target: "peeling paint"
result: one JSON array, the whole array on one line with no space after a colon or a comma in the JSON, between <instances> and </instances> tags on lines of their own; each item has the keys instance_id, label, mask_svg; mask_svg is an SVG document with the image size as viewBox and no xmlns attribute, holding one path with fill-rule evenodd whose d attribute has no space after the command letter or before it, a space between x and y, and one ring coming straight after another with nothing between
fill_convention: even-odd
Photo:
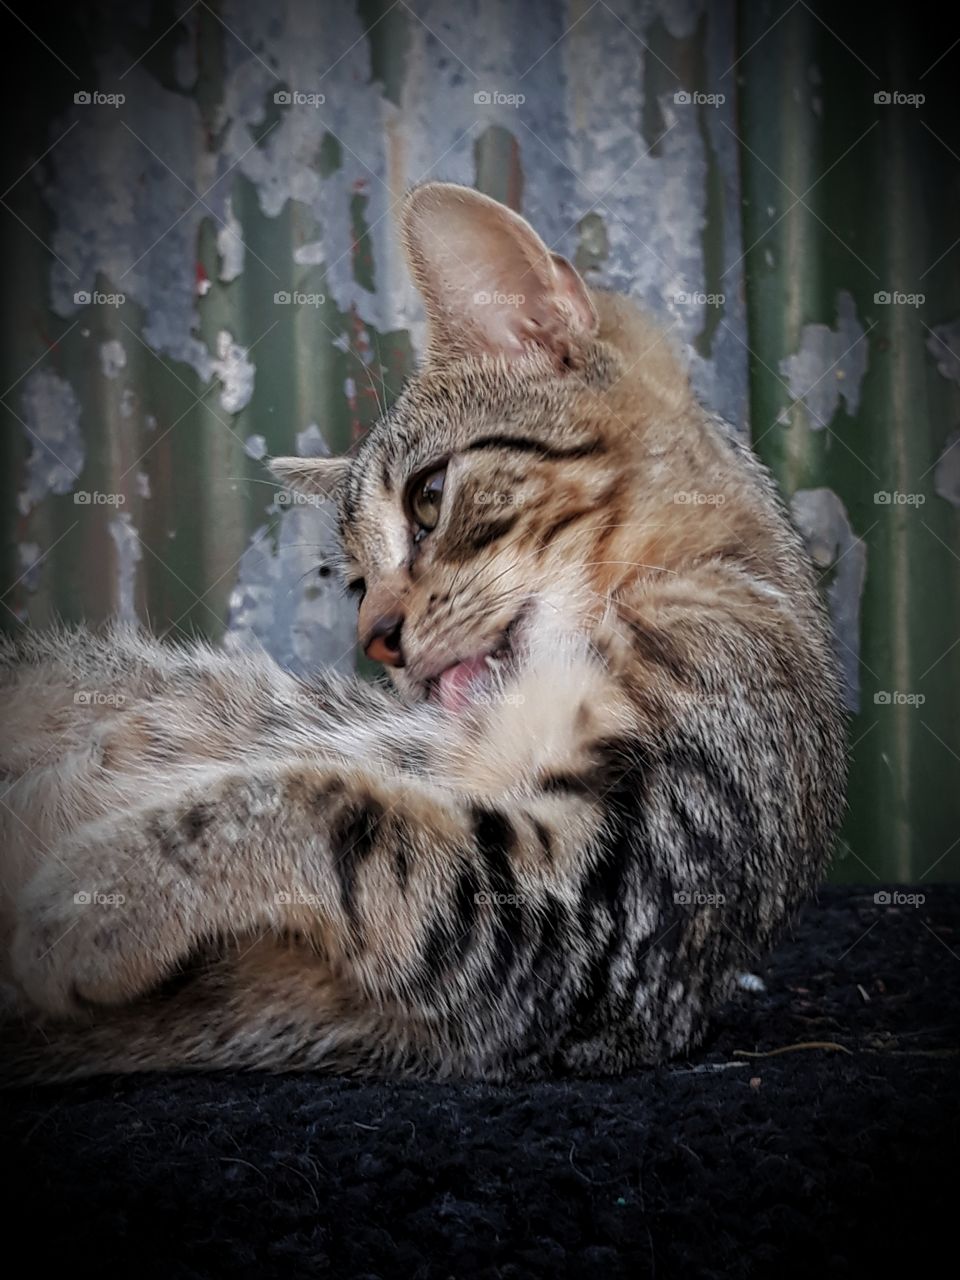
<instances>
[{"instance_id":1,"label":"peeling paint","mask_svg":"<svg viewBox=\"0 0 960 1280\"><path fill-rule=\"evenodd\" d=\"M928 336L926 346L935 358L938 371L942 376L960 384L960 318L945 324L934 326Z\"/></svg>"},{"instance_id":2,"label":"peeling paint","mask_svg":"<svg viewBox=\"0 0 960 1280\"><path fill-rule=\"evenodd\" d=\"M197 46L195 28L184 24L181 28L184 38L180 39L175 48L173 59L174 74L178 85L185 91L191 90L197 83L198 71Z\"/></svg>"},{"instance_id":3,"label":"peeling paint","mask_svg":"<svg viewBox=\"0 0 960 1280\"><path fill-rule=\"evenodd\" d=\"M122 513L111 519L108 528L115 547L117 560L115 614L122 620L135 621L137 617L135 598L137 567L142 558L139 535L129 513Z\"/></svg>"},{"instance_id":4,"label":"peeling paint","mask_svg":"<svg viewBox=\"0 0 960 1280\"><path fill-rule=\"evenodd\" d=\"M231 198L228 196L225 203L224 222L217 231L217 250L220 261L219 279L227 284L242 275L245 259L245 246L240 223L234 212Z\"/></svg>"},{"instance_id":5,"label":"peeling paint","mask_svg":"<svg viewBox=\"0 0 960 1280\"><path fill-rule=\"evenodd\" d=\"M670 34L676 39L686 39L692 37L696 29L697 22L703 9L702 0L657 0L656 10Z\"/></svg>"},{"instance_id":6,"label":"peeling paint","mask_svg":"<svg viewBox=\"0 0 960 1280\"><path fill-rule=\"evenodd\" d=\"M124 80L123 113L71 108L50 123L50 142L70 128L70 146L56 147L34 173L51 214L50 306L61 318L75 317L77 290L120 289L128 299L121 317L155 356L190 368L203 385L219 381L219 408L234 415L251 404L258 376L250 345L266 325L247 330L229 308L249 305L252 291L219 289L254 273L253 253L244 247L265 219L291 218L295 267L320 275L330 310L342 318L322 340L373 368L381 335L397 333L404 351L423 349L424 317L397 244L395 204L409 183L431 176L473 185L481 180L478 138L494 135L516 161L509 178L524 213L559 253L587 255L590 281L627 292L658 316L687 351L696 388L727 419L745 428L747 372L741 266L725 276L722 324L697 304L676 304L676 295L702 290L707 273L704 228L717 222L721 256L730 263L740 260L736 142L733 96L717 110L677 109L670 94L655 94L664 134L653 150L637 127L648 88L644 63L623 24L642 42L656 23L676 41L708 40L700 58L706 80L717 79L735 58L733 5L699 0L661 0L641 8L621 0L598 6L571 32L567 9L539 0L523 11L509 0L491 0L481 18L473 5L451 10L447 0L418 0L415 14L397 11L368 31L378 0L356 6L261 6L224 0L210 82L197 79L203 6L184 14L166 54L169 79L159 80L154 57L130 65L129 49L105 49L97 58L96 79L106 86ZM293 592L298 563L278 546L272 571L252 543L240 572L245 603L230 610L230 624L248 636L269 636L272 652L284 649L257 591ZM364 429L367 388L339 364L337 423L346 405L355 435ZM119 416L162 437L171 422L124 387ZM64 476L39 472L26 504L71 487ZM304 456L330 452L320 424L298 432L297 448ZM300 645L319 662L340 636L328 626ZM318 108L275 103L280 87L325 95ZM520 109L474 101L484 88L525 95ZM276 438L245 426L250 457ZM111 345L102 371L110 378L123 367ZM215 244L217 267L197 263L205 244ZM50 412L51 431L79 417L74 413ZM708 322L713 325L707 351L694 348ZM286 510L280 522L285 531L302 512ZM287 412L288 404L260 405L257 410Z\"/></svg>"},{"instance_id":7,"label":"peeling paint","mask_svg":"<svg viewBox=\"0 0 960 1280\"><path fill-rule=\"evenodd\" d=\"M217 358L209 362L209 369L222 381L220 400L223 409L230 413L237 413L249 403L253 393L256 365L249 360L247 349L235 342L228 331L220 330L217 336Z\"/></svg>"},{"instance_id":8,"label":"peeling paint","mask_svg":"<svg viewBox=\"0 0 960 1280\"><path fill-rule=\"evenodd\" d=\"M455 19L445 0L425 0L407 27L406 73L400 103L404 132L403 173L392 170L386 128L380 145L371 146L371 121L391 116L377 80L361 15L347 6L332 14L310 9L287 12L227 3L223 18L239 38L225 45L222 158L254 185L262 212L274 218L289 200L305 207L324 235L295 251L303 265L326 264L327 287L338 308L382 332L407 328L422 350L423 312L400 261L392 206L408 183L428 175L473 184L472 145L482 126L500 125L518 141L525 179L524 212L559 252L575 255L578 219L605 193L600 208L610 244L601 282L630 293L673 325L676 337L690 344L703 327L702 307L676 308L672 297L703 288L704 144L694 111L676 112L656 157L634 127L644 94L633 43L623 39L623 23L645 36L635 8L620 2L591 11L589 39L567 38L567 13L557 6L536 6L536 21L506 0L491 3L483 25L498 38L477 43L472 37L472 10ZM746 356L736 337L746 335L738 271L726 278L728 307L711 360L690 354L697 387L727 418L743 424L746 400ZM735 140L721 124L734 125L732 99L708 120L710 142L724 175L724 250L730 262L738 259ZM267 124L269 95L278 81L308 89L317 78L317 50L335 47L346 51L324 79L325 102L321 110L291 109L280 114L256 147L249 147L252 134ZM717 77L734 59L730 13L710 20L709 70ZM702 0L663 4L663 21L677 38L692 38L704 7ZM318 126L325 126L341 141L340 162L323 181L316 171ZM473 95L481 87L514 92L522 77L525 102L519 110L492 104L479 110ZM366 269L358 271L353 249L358 216L367 229L362 246L378 269L376 294ZM477 81L470 77L433 30L459 41ZM259 60L251 60L243 46L258 49Z\"/></svg>"},{"instance_id":9,"label":"peeling paint","mask_svg":"<svg viewBox=\"0 0 960 1280\"><path fill-rule=\"evenodd\" d=\"M296 433L296 448L298 455L305 457L329 456L331 451L317 423L310 423L304 431Z\"/></svg>"},{"instance_id":10,"label":"peeling paint","mask_svg":"<svg viewBox=\"0 0 960 1280\"><path fill-rule=\"evenodd\" d=\"M85 463L85 444L80 426L81 406L72 386L56 373L46 369L32 371L25 380L21 399L22 419L31 447L25 466L25 485L18 495L18 510L25 516L48 494L66 494L74 488Z\"/></svg>"},{"instance_id":11,"label":"peeling paint","mask_svg":"<svg viewBox=\"0 0 960 1280\"><path fill-rule=\"evenodd\" d=\"M156 352L188 364L209 381L209 351L193 331L196 325L193 265L200 222L212 215L184 183L194 184L198 193L212 186L204 202L219 219L225 214L226 184L213 186L223 160L195 144L204 133L198 103L181 93L164 87L140 64L130 68L127 54L115 46L98 57L99 82L115 84L124 73L125 110L104 112L77 105L51 124L51 139L70 129L70 145L52 150L49 168L38 166L34 176L56 217L51 243L56 256L50 267L50 302L55 314L70 318L79 308L74 296L80 289L89 292L104 284L144 309L143 340ZM141 175L137 182L128 181L129 174ZM183 181L171 180L170 169Z\"/></svg>"},{"instance_id":12,"label":"peeling paint","mask_svg":"<svg viewBox=\"0 0 960 1280\"><path fill-rule=\"evenodd\" d=\"M578 270L583 273L599 269L609 255L609 243L603 218L595 212L591 212L579 221L578 228L580 239L573 262Z\"/></svg>"},{"instance_id":13,"label":"peeling paint","mask_svg":"<svg viewBox=\"0 0 960 1280\"><path fill-rule=\"evenodd\" d=\"M830 579L825 593L832 620L836 655L843 681L845 706L854 713L860 708L859 654L860 650L860 612L867 565L867 545L853 532L846 509L838 495L828 488L797 490L789 505L794 521L804 537L809 553L820 575Z\"/></svg>"},{"instance_id":14,"label":"peeling paint","mask_svg":"<svg viewBox=\"0 0 960 1280\"><path fill-rule=\"evenodd\" d=\"M37 542L20 542L17 549L18 557L21 574L20 580L27 590L31 592L37 589L44 554Z\"/></svg>"},{"instance_id":15,"label":"peeling paint","mask_svg":"<svg viewBox=\"0 0 960 1280\"><path fill-rule=\"evenodd\" d=\"M960 506L960 428L949 436L934 470L934 486L936 493L956 507Z\"/></svg>"},{"instance_id":16,"label":"peeling paint","mask_svg":"<svg viewBox=\"0 0 960 1280\"><path fill-rule=\"evenodd\" d=\"M328 567L337 547L333 513L328 503L292 505L282 512L275 551L271 546L266 525L258 529L240 562L237 583L230 596L228 633L223 643L230 649L264 648L284 666L302 675L327 664L346 672L354 667L355 618L346 604L336 574Z\"/></svg>"},{"instance_id":17,"label":"peeling paint","mask_svg":"<svg viewBox=\"0 0 960 1280\"><path fill-rule=\"evenodd\" d=\"M298 246L294 252L294 261L300 265L321 265L325 259L325 249L323 241L313 241Z\"/></svg>"},{"instance_id":18,"label":"peeling paint","mask_svg":"<svg viewBox=\"0 0 960 1280\"><path fill-rule=\"evenodd\" d=\"M840 290L837 299L837 317L835 329L823 324L810 324L803 327L798 353L779 360L779 371L784 377L795 400L803 404L810 429L819 430L829 425L842 399L847 413L852 417L856 415L859 405L861 384L867 368L868 346L863 340L865 332L857 317L854 299L847 290Z\"/></svg>"},{"instance_id":19,"label":"peeling paint","mask_svg":"<svg viewBox=\"0 0 960 1280\"><path fill-rule=\"evenodd\" d=\"M126 366L127 360L125 348L119 340L113 339L103 342L100 346L100 356L101 366L104 376L109 379L115 379Z\"/></svg>"}]
</instances>

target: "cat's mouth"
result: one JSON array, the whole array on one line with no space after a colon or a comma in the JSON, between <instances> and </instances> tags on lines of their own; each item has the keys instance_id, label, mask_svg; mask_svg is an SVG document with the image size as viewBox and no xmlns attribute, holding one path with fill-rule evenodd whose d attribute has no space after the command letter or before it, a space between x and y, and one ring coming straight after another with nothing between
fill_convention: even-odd
<instances>
[{"instance_id":1,"label":"cat's mouth","mask_svg":"<svg viewBox=\"0 0 960 1280\"><path fill-rule=\"evenodd\" d=\"M471 706L488 702L493 694L501 688L505 678L516 669L516 656L513 642L520 619L518 615L505 629L495 644L467 658L455 661L426 681L427 698L450 712L458 713Z\"/></svg>"}]
</instances>

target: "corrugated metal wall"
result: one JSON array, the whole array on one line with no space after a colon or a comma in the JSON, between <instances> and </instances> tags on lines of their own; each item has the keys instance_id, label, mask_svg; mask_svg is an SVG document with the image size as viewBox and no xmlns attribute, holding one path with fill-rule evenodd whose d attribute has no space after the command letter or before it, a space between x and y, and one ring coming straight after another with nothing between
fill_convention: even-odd
<instances>
[{"instance_id":1,"label":"corrugated metal wall","mask_svg":"<svg viewBox=\"0 0 960 1280\"><path fill-rule=\"evenodd\" d=\"M874 101L874 93L931 93L951 64L924 70L947 46L845 18L801 4L650 2L359 0L355 3L99 4L61 18L24 13L7 21L23 74L0 211L5 239L4 472L6 621L138 614L160 630L212 636L238 646L259 640L290 667L353 666L353 616L323 564L330 518L308 506L283 505L259 460L268 453L340 451L362 434L411 369L423 323L394 242L393 208L410 183L433 176L469 183L516 206L593 280L631 292L686 346L703 397L751 433L781 479L823 571L854 716L854 789L840 876L916 878L960 873L951 782L960 759L956 730L960 620L956 595L960 317L950 230L956 223L960 143L924 105ZM883 293L926 296L925 304L874 301Z\"/></svg>"}]
</instances>

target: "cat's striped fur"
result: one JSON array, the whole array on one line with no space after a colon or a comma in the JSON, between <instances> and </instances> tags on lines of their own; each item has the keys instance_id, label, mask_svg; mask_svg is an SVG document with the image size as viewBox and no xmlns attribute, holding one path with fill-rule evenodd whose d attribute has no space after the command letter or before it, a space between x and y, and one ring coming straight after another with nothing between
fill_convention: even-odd
<instances>
[{"instance_id":1,"label":"cat's striped fur","mask_svg":"<svg viewBox=\"0 0 960 1280\"><path fill-rule=\"evenodd\" d=\"M819 878L841 813L844 772L843 728L824 612L801 544L759 462L696 402L674 354L626 300L590 291L514 214L463 188L433 184L413 192L404 211L405 246L431 322L426 365L351 460L280 460L276 469L290 486L337 499L346 582L365 581L360 637L376 636L384 613L402 618L402 665L390 671L400 694L328 676L301 683L263 657L169 647L130 629L28 636L4 650L4 946L15 1009L6 1019L8 1075L47 1078L158 1067L256 1067L505 1079L562 1071L610 1073L687 1050L702 1037L707 1017ZM459 660L505 648L507 656L456 710L427 696ZM437 526L414 537L407 492L411 477L446 468Z\"/></svg>"}]
</instances>

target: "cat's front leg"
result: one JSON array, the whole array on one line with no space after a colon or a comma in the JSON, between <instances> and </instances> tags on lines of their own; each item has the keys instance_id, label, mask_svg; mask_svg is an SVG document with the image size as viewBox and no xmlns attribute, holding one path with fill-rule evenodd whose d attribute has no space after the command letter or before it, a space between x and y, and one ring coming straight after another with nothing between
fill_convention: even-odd
<instances>
[{"instance_id":1,"label":"cat's front leg","mask_svg":"<svg viewBox=\"0 0 960 1280\"><path fill-rule=\"evenodd\" d=\"M428 1006L464 998L484 966L504 966L515 947L531 947L550 916L560 912L596 851L602 806L590 793L481 803L405 777L372 774L359 766L292 760L250 772L212 774L167 803L82 829L32 881L23 896L13 955L15 976L32 1002L53 1013L70 1013L90 1003L116 1003L135 998L173 973L201 944L230 936L255 938L272 930L296 929L318 941L334 967L374 1000L416 998Z\"/></svg>"},{"instance_id":2,"label":"cat's front leg","mask_svg":"<svg viewBox=\"0 0 960 1280\"><path fill-rule=\"evenodd\" d=\"M290 893L290 855L283 832L281 765L239 774L235 767L209 769L174 799L83 826L57 846L20 896L11 957L14 978L31 1002L54 1014L74 1014L90 1003L120 1003L140 995L170 975L199 945L222 936L262 933L275 928L307 927L315 935L321 932L318 914L304 896ZM316 770L336 783L337 772Z\"/></svg>"}]
</instances>

